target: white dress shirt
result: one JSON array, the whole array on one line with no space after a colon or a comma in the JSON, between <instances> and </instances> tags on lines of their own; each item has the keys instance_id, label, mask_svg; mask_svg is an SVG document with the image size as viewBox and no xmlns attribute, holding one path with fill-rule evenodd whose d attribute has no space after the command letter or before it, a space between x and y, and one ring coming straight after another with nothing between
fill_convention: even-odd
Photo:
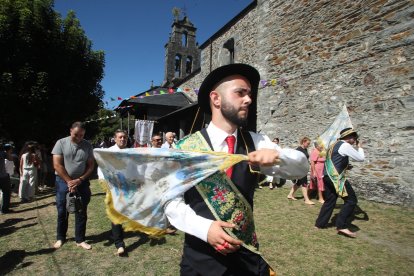
<instances>
[{"instance_id":1,"label":"white dress shirt","mask_svg":"<svg viewBox=\"0 0 414 276\"><path fill-rule=\"evenodd\" d=\"M279 157L281 161L279 165L259 168L262 173L287 179L294 179L302 177L307 174L309 168L309 164L304 154L298 151L291 149L282 149L268 138L268 136L250 132L252 138L256 149L274 149L279 151ZM213 221L199 216L193 211L189 205L185 204L183 197L178 197L164 205L166 214L171 224L183 232L193 235L206 242L208 231ZM226 132L220 129L211 122L206 129L214 150L218 152L228 152L228 147L225 140L228 135ZM237 146L237 133L237 129L233 134L236 138L235 149Z\"/></svg>"},{"instance_id":2,"label":"white dress shirt","mask_svg":"<svg viewBox=\"0 0 414 276\"><path fill-rule=\"evenodd\" d=\"M363 162L365 158L364 151L361 147L358 147L358 151L351 145L345 141L344 142L340 147L339 146L338 153L342 156L347 156L354 160L355 161L359 162Z\"/></svg>"},{"instance_id":3,"label":"white dress shirt","mask_svg":"<svg viewBox=\"0 0 414 276\"><path fill-rule=\"evenodd\" d=\"M172 148L172 145L167 142L169 141L167 141L163 143L161 147L162 148Z\"/></svg>"}]
</instances>

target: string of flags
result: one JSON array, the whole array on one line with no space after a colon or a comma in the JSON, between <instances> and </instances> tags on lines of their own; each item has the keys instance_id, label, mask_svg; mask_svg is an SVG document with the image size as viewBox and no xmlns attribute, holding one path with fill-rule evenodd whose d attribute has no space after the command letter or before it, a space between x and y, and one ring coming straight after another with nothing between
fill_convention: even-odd
<instances>
[{"instance_id":1,"label":"string of flags","mask_svg":"<svg viewBox=\"0 0 414 276\"><path fill-rule=\"evenodd\" d=\"M130 105L126 106L120 106L115 108L114 110L119 110L132 108L133 106L134 105Z\"/></svg>"},{"instance_id":2,"label":"string of flags","mask_svg":"<svg viewBox=\"0 0 414 276\"><path fill-rule=\"evenodd\" d=\"M187 87L183 88L179 87L177 88L156 88L150 91L145 92L145 94L138 96L130 96L129 98L115 97L117 98L110 97L111 102L115 101L119 101L133 99L141 99L150 96L160 95L167 94L181 93L186 92L186 93L191 92L198 94L199 90L200 89L192 89ZM273 86L280 86L284 88L288 88L287 80L284 78L281 78L277 79L260 80L259 85L259 89L262 89L266 87ZM116 109L129 108L133 106L131 106L125 106L116 108ZM105 105L109 105L107 100Z\"/></svg>"},{"instance_id":3,"label":"string of flags","mask_svg":"<svg viewBox=\"0 0 414 276\"><path fill-rule=\"evenodd\" d=\"M259 90L260 88L264 88L270 86L276 86L278 85L283 87L284 88L288 88L287 80L285 78L282 78L278 79L274 79L264 80L260 80Z\"/></svg>"},{"instance_id":4,"label":"string of flags","mask_svg":"<svg viewBox=\"0 0 414 276\"><path fill-rule=\"evenodd\" d=\"M99 118L85 121L85 123L87 123L99 121L113 118L117 117L117 115L115 114L111 116L106 116Z\"/></svg>"}]
</instances>

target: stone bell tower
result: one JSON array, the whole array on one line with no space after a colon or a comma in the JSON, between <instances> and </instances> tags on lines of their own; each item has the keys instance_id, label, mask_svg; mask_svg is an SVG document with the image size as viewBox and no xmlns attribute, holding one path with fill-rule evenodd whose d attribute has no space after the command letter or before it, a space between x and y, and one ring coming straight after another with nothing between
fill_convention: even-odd
<instances>
[{"instance_id":1,"label":"stone bell tower","mask_svg":"<svg viewBox=\"0 0 414 276\"><path fill-rule=\"evenodd\" d=\"M196 41L196 29L186 15L181 21L176 17L172 25L172 31L170 35L169 40L165 45L165 70L164 85L172 85L182 79L189 75L196 70L200 68L200 60L201 52Z\"/></svg>"}]
</instances>

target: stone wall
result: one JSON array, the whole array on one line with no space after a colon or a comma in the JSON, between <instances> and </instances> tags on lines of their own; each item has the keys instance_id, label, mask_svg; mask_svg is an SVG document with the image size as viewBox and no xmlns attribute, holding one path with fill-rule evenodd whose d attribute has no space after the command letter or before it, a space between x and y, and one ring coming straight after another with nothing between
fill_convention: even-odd
<instances>
[{"instance_id":1,"label":"stone wall","mask_svg":"<svg viewBox=\"0 0 414 276\"><path fill-rule=\"evenodd\" d=\"M414 206L414 146L413 142L414 126L414 2L407 0L372 0L358 1L350 0L332 1L304 0L300 1L270 0L258 0L256 6L211 42L212 44L202 49L201 72L184 85L197 88L210 69L210 49L212 49L212 69L226 63L226 58L223 54L222 44L233 36L235 40L235 61L250 64L258 68L262 79L285 79L288 87L270 86L259 90L258 100L257 129L271 137L280 137L282 146L296 147L301 136L315 138L330 125L345 103L354 126L360 134L366 154L366 161L355 165L349 176L358 195L374 201Z\"/></svg>"}]
</instances>

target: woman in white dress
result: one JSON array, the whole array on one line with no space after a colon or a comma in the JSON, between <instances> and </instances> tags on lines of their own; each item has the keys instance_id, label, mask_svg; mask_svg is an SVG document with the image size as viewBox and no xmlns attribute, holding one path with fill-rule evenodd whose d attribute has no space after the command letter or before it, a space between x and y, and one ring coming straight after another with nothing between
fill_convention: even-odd
<instances>
[{"instance_id":1,"label":"woman in white dress","mask_svg":"<svg viewBox=\"0 0 414 276\"><path fill-rule=\"evenodd\" d=\"M38 180L37 170L40 164L40 160L35 151L35 144L29 144L24 152L21 156L20 161L20 175L19 196L22 202L27 202L33 199L35 194L36 184Z\"/></svg>"}]
</instances>

